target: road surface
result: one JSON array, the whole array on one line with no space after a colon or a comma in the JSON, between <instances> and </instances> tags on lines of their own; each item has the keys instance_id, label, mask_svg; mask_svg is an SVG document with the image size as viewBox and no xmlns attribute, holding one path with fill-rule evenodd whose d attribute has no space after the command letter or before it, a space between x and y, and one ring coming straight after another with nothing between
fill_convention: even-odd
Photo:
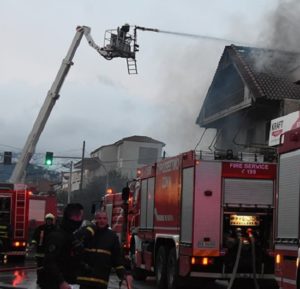
<instances>
[{"instance_id":1,"label":"road surface","mask_svg":"<svg viewBox=\"0 0 300 289\"><path fill-rule=\"evenodd\" d=\"M28 260L24 263L0 264L0 289L10 289L14 288L25 289L39 289L39 287L36 283L36 277L35 264L33 260ZM209 284L205 286L199 285L199 282L195 281L192 288L191 284L187 285L184 289L189 289L193 288L198 289L226 289L228 284L227 282L221 281L217 281L212 284ZM154 277L148 277L146 281L141 282L133 281L133 289L156 289L156 286ZM108 289L119 289L119 284L118 277L112 273ZM246 289L245 284L242 286L236 285L231 289ZM247 288L255 289L253 283L250 281ZM79 289L80 286L74 285L73 289ZM127 285L123 284L122 289L127 289ZM267 289L267 287L260 286L260 289Z\"/></svg>"}]
</instances>

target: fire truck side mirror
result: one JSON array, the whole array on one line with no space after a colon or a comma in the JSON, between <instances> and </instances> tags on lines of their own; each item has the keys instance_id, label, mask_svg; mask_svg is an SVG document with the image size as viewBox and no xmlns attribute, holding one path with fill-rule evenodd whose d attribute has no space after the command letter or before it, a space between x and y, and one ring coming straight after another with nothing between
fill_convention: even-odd
<instances>
[{"instance_id":1,"label":"fire truck side mirror","mask_svg":"<svg viewBox=\"0 0 300 289\"><path fill-rule=\"evenodd\" d=\"M130 191L129 187L124 187L122 190L122 200L125 202L127 202L129 198L129 195Z\"/></svg>"}]
</instances>

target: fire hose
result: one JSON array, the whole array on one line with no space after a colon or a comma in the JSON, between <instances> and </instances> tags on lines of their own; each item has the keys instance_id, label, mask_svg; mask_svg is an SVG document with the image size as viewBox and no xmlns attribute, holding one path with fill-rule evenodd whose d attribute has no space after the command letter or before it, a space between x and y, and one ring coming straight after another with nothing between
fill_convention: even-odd
<instances>
[{"instance_id":1,"label":"fire hose","mask_svg":"<svg viewBox=\"0 0 300 289\"><path fill-rule=\"evenodd\" d=\"M253 279L255 287L255 289L259 289L259 287L256 276L256 259L255 244L255 240L252 234L250 236L251 247L252 255L252 261L253 275Z\"/></svg>"},{"instance_id":2,"label":"fire hose","mask_svg":"<svg viewBox=\"0 0 300 289\"><path fill-rule=\"evenodd\" d=\"M241 251L243 242L242 237L239 237L239 242L237 254L233 270L231 278L228 286L227 289L231 289L233 284L236 277L238 267L241 254Z\"/></svg>"},{"instance_id":3,"label":"fire hose","mask_svg":"<svg viewBox=\"0 0 300 289\"><path fill-rule=\"evenodd\" d=\"M259 287L256 276L256 259L255 244L255 240L252 234L253 233L249 233L248 232L251 245L252 264L253 274L253 279L255 287L255 289L259 289ZM231 289L233 285L235 278L236 280L237 271L241 255L241 251L243 243L243 241L242 237L239 237L239 242L237 254L233 270L231 278L228 286L227 289Z\"/></svg>"}]
</instances>

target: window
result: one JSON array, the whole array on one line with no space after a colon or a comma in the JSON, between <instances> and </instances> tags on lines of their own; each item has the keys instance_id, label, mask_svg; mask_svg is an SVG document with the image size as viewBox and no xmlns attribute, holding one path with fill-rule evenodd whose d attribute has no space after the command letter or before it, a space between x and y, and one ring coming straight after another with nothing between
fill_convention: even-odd
<instances>
[{"instance_id":1,"label":"window","mask_svg":"<svg viewBox=\"0 0 300 289\"><path fill-rule=\"evenodd\" d=\"M0 219L1 224L10 224L10 220L11 202L11 198L9 197L0 197Z\"/></svg>"},{"instance_id":2,"label":"window","mask_svg":"<svg viewBox=\"0 0 300 289\"><path fill-rule=\"evenodd\" d=\"M158 154L158 150L157 148L153 148L141 147L139 148L138 163L139 164L150 164L156 161L157 159Z\"/></svg>"}]
</instances>

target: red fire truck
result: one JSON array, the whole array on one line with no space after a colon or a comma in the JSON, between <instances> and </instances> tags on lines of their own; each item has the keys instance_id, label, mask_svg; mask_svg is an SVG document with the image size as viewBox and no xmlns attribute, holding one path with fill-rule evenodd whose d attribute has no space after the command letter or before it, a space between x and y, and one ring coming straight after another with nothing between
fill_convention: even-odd
<instances>
[{"instance_id":1,"label":"red fire truck","mask_svg":"<svg viewBox=\"0 0 300 289\"><path fill-rule=\"evenodd\" d=\"M26 185L22 184L10 184L6 183L4 184L0 184L0 257L5 261L8 257L13 256L17 256L21 258L24 258L26 254L26 248L28 237L28 222L29 200L30 191Z\"/></svg>"},{"instance_id":2,"label":"red fire truck","mask_svg":"<svg viewBox=\"0 0 300 289\"><path fill-rule=\"evenodd\" d=\"M278 185L277 216L276 229L275 250L276 258L275 271L276 279L280 288L285 289L291 289L300 288L300 280L299 263L300 251L299 247L300 231L299 223L300 199L300 128L299 128L285 132L278 150L279 155L278 174Z\"/></svg>"},{"instance_id":3,"label":"red fire truck","mask_svg":"<svg viewBox=\"0 0 300 289\"><path fill-rule=\"evenodd\" d=\"M253 278L257 286L257 280L268 279L275 283L274 278L274 250L273 236L276 175L276 164L270 163L247 162L228 160L208 160L200 159L194 150L171 158L164 159L152 165L142 168L137 179L129 184L129 192L123 191L123 195L117 194L105 197L104 204L111 217L111 225L120 232L123 225L125 229L123 238L124 246L129 248L129 254L134 278L142 280L149 275L155 275L158 288L164 288L173 289L191 277L195 277L201 280L228 279L230 288L235 279Z\"/></svg>"}]
</instances>

